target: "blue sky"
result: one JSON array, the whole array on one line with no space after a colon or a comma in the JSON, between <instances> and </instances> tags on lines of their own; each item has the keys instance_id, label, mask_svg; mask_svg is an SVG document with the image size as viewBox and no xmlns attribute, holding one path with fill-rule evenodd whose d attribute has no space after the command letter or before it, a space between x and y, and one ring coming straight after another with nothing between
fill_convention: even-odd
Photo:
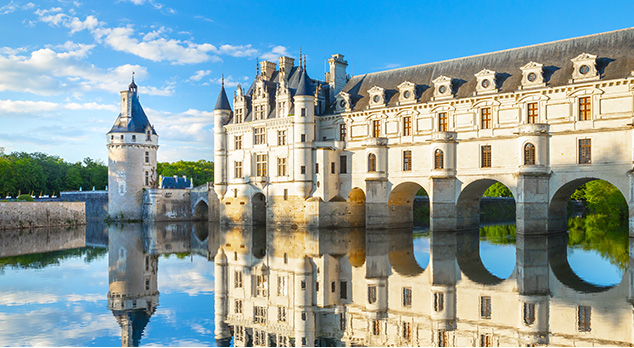
<instances>
[{"instance_id":1,"label":"blue sky","mask_svg":"<svg viewBox=\"0 0 634 348\"><path fill-rule=\"evenodd\" d=\"M255 58L276 60L279 55L298 57L300 46L308 57L308 72L314 78L323 79L326 59L333 53L344 54L349 63L348 73L359 74L466 56L630 27L634 24L626 15L634 10L633 1L611 1L607 3L584 1L398 1L341 2L337 1L211 1L111 0L91 1L55 0L41 1L1 0L0 5L0 108L0 145L6 151L46 152L73 162L88 157L107 161L105 135L118 115L119 91L125 89L134 70L140 90L141 103L160 136L159 161L212 159L212 111L220 86L220 77L224 72L230 97L237 83L248 84L255 74Z\"/></svg>"}]
</instances>

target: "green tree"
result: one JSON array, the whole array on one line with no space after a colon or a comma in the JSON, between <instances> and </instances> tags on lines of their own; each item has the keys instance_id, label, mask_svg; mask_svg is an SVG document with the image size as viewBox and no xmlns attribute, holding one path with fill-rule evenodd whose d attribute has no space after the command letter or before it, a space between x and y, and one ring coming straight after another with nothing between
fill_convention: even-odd
<instances>
[{"instance_id":1,"label":"green tree","mask_svg":"<svg viewBox=\"0 0 634 348\"><path fill-rule=\"evenodd\" d=\"M209 182L213 182L214 170L213 162L205 160L200 160L198 161L180 161L172 163L166 162L159 162L157 165L157 171L159 175L163 175L164 177L171 176L187 176L188 179L192 178L195 186L201 185Z\"/></svg>"},{"instance_id":2,"label":"green tree","mask_svg":"<svg viewBox=\"0 0 634 348\"><path fill-rule=\"evenodd\" d=\"M503 184L499 182L497 182L492 185L484 192L483 197L513 197L513 196L510 190Z\"/></svg>"}]
</instances>

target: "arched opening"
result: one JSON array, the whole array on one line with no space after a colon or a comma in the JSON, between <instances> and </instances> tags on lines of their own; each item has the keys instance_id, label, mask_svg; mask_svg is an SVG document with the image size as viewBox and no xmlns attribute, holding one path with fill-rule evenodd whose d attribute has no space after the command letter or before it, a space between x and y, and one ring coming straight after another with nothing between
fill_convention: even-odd
<instances>
[{"instance_id":1,"label":"arched opening","mask_svg":"<svg viewBox=\"0 0 634 348\"><path fill-rule=\"evenodd\" d=\"M628 224L629 210L628 204L620 189L607 181L594 178L578 178L563 185L556 191L551 200L548 211L549 232L555 235L559 232L564 232L567 247L565 251L553 256L565 255L565 260L561 259L554 265L560 265L559 269L569 268L580 279L591 284L599 286L611 286L620 282L629 264L629 228Z\"/></svg>"},{"instance_id":2,"label":"arched opening","mask_svg":"<svg viewBox=\"0 0 634 348\"><path fill-rule=\"evenodd\" d=\"M368 157L368 172L376 172L376 164L377 166L376 159L376 155L374 154L369 154Z\"/></svg>"},{"instance_id":3,"label":"arched opening","mask_svg":"<svg viewBox=\"0 0 634 348\"><path fill-rule=\"evenodd\" d=\"M535 165L535 146L531 143L527 143L524 147L524 165Z\"/></svg>"},{"instance_id":4,"label":"arched opening","mask_svg":"<svg viewBox=\"0 0 634 348\"><path fill-rule=\"evenodd\" d=\"M412 182L406 182L396 185L391 191L388 199L388 203L390 218L390 227L410 227L414 226L422 228L429 228L429 197L426 190L419 184Z\"/></svg>"},{"instance_id":5,"label":"arched opening","mask_svg":"<svg viewBox=\"0 0 634 348\"><path fill-rule=\"evenodd\" d=\"M481 240L477 231L464 231L457 234L457 242L456 255L459 267L462 273L471 280L479 284L488 285L493 285L498 284L511 276L514 270L516 262L515 249L515 245L501 245Z\"/></svg>"},{"instance_id":6,"label":"arched opening","mask_svg":"<svg viewBox=\"0 0 634 348\"><path fill-rule=\"evenodd\" d=\"M208 220L209 211L209 207L208 206L204 200L200 200L197 204L194 209L194 219L197 220Z\"/></svg>"},{"instance_id":7,"label":"arched opening","mask_svg":"<svg viewBox=\"0 0 634 348\"><path fill-rule=\"evenodd\" d=\"M261 226L266 225L266 199L263 193L259 192L252 196L252 224L255 226Z\"/></svg>"},{"instance_id":8,"label":"arched opening","mask_svg":"<svg viewBox=\"0 0 634 348\"><path fill-rule=\"evenodd\" d=\"M387 232L390 235L389 240L390 247L389 245L388 259L393 270L402 275L407 276L415 276L421 274L428 265L429 260L425 263L421 265L416 257L414 242L414 236L411 229L407 228L403 229L393 229Z\"/></svg>"},{"instance_id":9,"label":"arched opening","mask_svg":"<svg viewBox=\"0 0 634 348\"><path fill-rule=\"evenodd\" d=\"M353 227L365 226L366 196L364 192L361 188L355 187L349 192L348 197L348 201L350 213L350 225Z\"/></svg>"},{"instance_id":10,"label":"arched opening","mask_svg":"<svg viewBox=\"0 0 634 348\"><path fill-rule=\"evenodd\" d=\"M515 220L515 199L510 189L501 182L491 179L481 179L468 184L462 191L459 196L457 204L457 230L478 230L481 226L503 224L514 224Z\"/></svg>"},{"instance_id":11,"label":"arched opening","mask_svg":"<svg viewBox=\"0 0 634 348\"><path fill-rule=\"evenodd\" d=\"M434 169L443 169L444 167L444 154L442 150L438 149L436 149L434 155Z\"/></svg>"}]
</instances>

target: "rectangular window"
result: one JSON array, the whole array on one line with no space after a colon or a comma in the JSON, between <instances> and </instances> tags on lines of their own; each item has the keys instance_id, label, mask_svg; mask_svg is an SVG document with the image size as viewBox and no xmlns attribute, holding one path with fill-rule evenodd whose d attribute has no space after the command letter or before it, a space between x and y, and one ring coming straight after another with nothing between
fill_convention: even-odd
<instances>
[{"instance_id":1,"label":"rectangular window","mask_svg":"<svg viewBox=\"0 0 634 348\"><path fill-rule=\"evenodd\" d=\"M287 174L287 158L278 158L277 161L278 176L286 176Z\"/></svg>"},{"instance_id":2,"label":"rectangular window","mask_svg":"<svg viewBox=\"0 0 634 348\"><path fill-rule=\"evenodd\" d=\"M347 282L345 281L340 281L340 299L347 299Z\"/></svg>"},{"instance_id":3,"label":"rectangular window","mask_svg":"<svg viewBox=\"0 0 634 348\"><path fill-rule=\"evenodd\" d=\"M136 140L136 135L132 135L132 142L135 142Z\"/></svg>"},{"instance_id":4,"label":"rectangular window","mask_svg":"<svg viewBox=\"0 0 634 348\"><path fill-rule=\"evenodd\" d=\"M241 150L242 148L242 136L240 135L234 137L234 146L235 150Z\"/></svg>"},{"instance_id":5,"label":"rectangular window","mask_svg":"<svg viewBox=\"0 0 634 348\"><path fill-rule=\"evenodd\" d=\"M300 138L300 142L304 143L305 141L306 143L306 136L305 134L301 134Z\"/></svg>"},{"instance_id":6,"label":"rectangular window","mask_svg":"<svg viewBox=\"0 0 634 348\"><path fill-rule=\"evenodd\" d=\"M256 296L265 296L267 295L268 285L268 280L266 275L257 275L256 278Z\"/></svg>"},{"instance_id":7,"label":"rectangular window","mask_svg":"<svg viewBox=\"0 0 634 348\"><path fill-rule=\"evenodd\" d=\"M319 163L316 163L315 166L315 173L318 174L319 172Z\"/></svg>"},{"instance_id":8,"label":"rectangular window","mask_svg":"<svg viewBox=\"0 0 634 348\"><path fill-rule=\"evenodd\" d=\"M489 296L481 296L480 299L480 317L483 319L491 319L491 297Z\"/></svg>"},{"instance_id":9,"label":"rectangular window","mask_svg":"<svg viewBox=\"0 0 634 348\"><path fill-rule=\"evenodd\" d=\"M234 313L239 314L241 314L243 311L242 300L235 300L234 305Z\"/></svg>"},{"instance_id":10,"label":"rectangular window","mask_svg":"<svg viewBox=\"0 0 634 348\"><path fill-rule=\"evenodd\" d=\"M264 127L260 127L258 128L254 128L254 144L256 145L265 144L265 129Z\"/></svg>"},{"instance_id":11,"label":"rectangular window","mask_svg":"<svg viewBox=\"0 0 634 348\"><path fill-rule=\"evenodd\" d=\"M318 292L319 292L320 288L320 284L319 281L316 281L315 286L315 291Z\"/></svg>"},{"instance_id":12,"label":"rectangular window","mask_svg":"<svg viewBox=\"0 0 634 348\"><path fill-rule=\"evenodd\" d=\"M403 322L402 331L402 338L407 341L410 341L411 339L411 323L407 322Z\"/></svg>"},{"instance_id":13,"label":"rectangular window","mask_svg":"<svg viewBox=\"0 0 634 348\"><path fill-rule=\"evenodd\" d=\"M303 279L300 283L301 290L306 290L306 281L303 281Z\"/></svg>"},{"instance_id":14,"label":"rectangular window","mask_svg":"<svg viewBox=\"0 0 634 348\"><path fill-rule=\"evenodd\" d=\"M287 296L288 292L288 286L287 279L289 279L285 276L278 276L277 279L277 295L280 296Z\"/></svg>"},{"instance_id":15,"label":"rectangular window","mask_svg":"<svg viewBox=\"0 0 634 348\"><path fill-rule=\"evenodd\" d=\"M490 129L491 127L491 108L482 108L481 111L481 128L484 129Z\"/></svg>"},{"instance_id":16,"label":"rectangular window","mask_svg":"<svg viewBox=\"0 0 634 348\"><path fill-rule=\"evenodd\" d=\"M150 157L149 152L145 152L145 163L149 163L150 161Z\"/></svg>"},{"instance_id":17,"label":"rectangular window","mask_svg":"<svg viewBox=\"0 0 634 348\"><path fill-rule=\"evenodd\" d=\"M443 131L447 131L447 114L446 112L442 112L438 114L438 131L445 132Z\"/></svg>"},{"instance_id":18,"label":"rectangular window","mask_svg":"<svg viewBox=\"0 0 634 348\"><path fill-rule=\"evenodd\" d=\"M381 334L381 322L378 320L373 320L372 323L372 331L373 335L377 336Z\"/></svg>"},{"instance_id":19,"label":"rectangular window","mask_svg":"<svg viewBox=\"0 0 634 348\"><path fill-rule=\"evenodd\" d=\"M286 132L285 130L282 130L278 131L278 145L286 145Z\"/></svg>"},{"instance_id":20,"label":"rectangular window","mask_svg":"<svg viewBox=\"0 0 634 348\"><path fill-rule=\"evenodd\" d=\"M412 304L412 289L408 287L404 287L402 290L402 302L403 306L408 307L410 307Z\"/></svg>"},{"instance_id":21,"label":"rectangular window","mask_svg":"<svg viewBox=\"0 0 634 348\"><path fill-rule=\"evenodd\" d=\"M480 337L480 346L483 347L492 347L492 336L489 334L481 334Z\"/></svg>"},{"instance_id":22,"label":"rectangular window","mask_svg":"<svg viewBox=\"0 0 634 348\"><path fill-rule=\"evenodd\" d=\"M412 155L410 150L408 150L403 152L403 171L411 171L412 169Z\"/></svg>"},{"instance_id":23,"label":"rectangular window","mask_svg":"<svg viewBox=\"0 0 634 348\"><path fill-rule=\"evenodd\" d=\"M490 168L491 166L491 159L492 155L491 150L491 145L484 145L482 146L481 147L481 168Z\"/></svg>"},{"instance_id":24,"label":"rectangular window","mask_svg":"<svg viewBox=\"0 0 634 348\"><path fill-rule=\"evenodd\" d=\"M234 162L234 177L237 178L241 178L243 177L242 166L242 161L238 161Z\"/></svg>"},{"instance_id":25,"label":"rectangular window","mask_svg":"<svg viewBox=\"0 0 634 348\"><path fill-rule=\"evenodd\" d=\"M368 286L368 303L371 304L375 303L377 299L377 287L373 285L374 286Z\"/></svg>"},{"instance_id":26,"label":"rectangular window","mask_svg":"<svg viewBox=\"0 0 634 348\"><path fill-rule=\"evenodd\" d=\"M236 108L236 123L242 123L243 121L243 109L239 108Z\"/></svg>"},{"instance_id":27,"label":"rectangular window","mask_svg":"<svg viewBox=\"0 0 634 348\"><path fill-rule=\"evenodd\" d=\"M448 336L446 331L442 331L438 332L438 346L441 347L447 347L448 345Z\"/></svg>"},{"instance_id":28,"label":"rectangular window","mask_svg":"<svg viewBox=\"0 0 634 348\"><path fill-rule=\"evenodd\" d=\"M411 118L410 116L406 116L404 117L403 118L403 136L407 136L411 135Z\"/></svg>"},{"instance_id":29,"label":"rectangular window","mask_svg":"<svg viewBox=\"0 0 634 348\"><path fill-rule=\"evenodd\" d=\"M284 191L284 195L283 193L284 200L288 200L288 189L285 188ZM286 261L288 260L286 259L285 258L285 263L287 263Z\"/></svg>"},{"instance_id":30,"label":"rectangular window","mask_svg":"<svg viewBox=\"0 0 634 348\"><path fill-rule=\"evenodd\" d=\"M526 325L530 325L534 323L535 319L535 305L536 304L532 303L525 302L523 308L523 318L524 322Z\"/></svg>"},{"instance_id":31,"label":"rectangular window","mask_svg":"<svg viewBox=\"0 0 634 348\"><path fill-rule=\"evenodd\" d=\"M444 310L444 294L440 292L435 292L434 295L434 311L436 312L440 312Z\"/></svg>"},{"instance_id":32,"label":"rectangular window","mask_svg":"<svg viewBox=\"0 0 634 348\"><path fill-rule=\"evenodd\" d=\"M278 321L281 322L285 322L287 321L286 316L286 308L281 306L279 306L278 308L277 306L278 312Z\"/></svg>"},{"instance_id":33,"label":"rectangular window","mask_svg":"<svg viewBox=\"0 0 634 348\"><path fill-rule=\"evenodd\" d=\"M582 97L580 98L579 99L579 120L590 120L591 118L591 102L590 97Z\"/></svg>"},{"instance_id":34,"label":"rectangular window","mask_svg":"<svg viewBox=\"0 0 634 348\"><path fill-rule=\"evenodd\" d=\"M534 102L535 103L528 103L527 106L527 123L537 123L538 119L538 103Z\"/></svg>"},{"instance_id":35,"label":"rectangular window","mask_svg":"<svg viewBox=\"0 0 634 348\"><path fill-rule=\"evenodd\" d=\"M301 117L305 117L306 115L306 108L301 108Z\"/></svg>"},{"instance_id":36,"label":"rectangular window","mask_svg":"<svg viewBox=\"0 0 634 348\"><path fill-rule=\"evenodd\" d=\"M341 156L340 157L340 165L339 167L340 171L338 171L342 174L348 173L347 172L347 156L343 155Z\"/></svg>"},{"instance_id":37,"label":"rectangular window","mask_svg":"<svg viewBox=\"0 0 634 348\"><path fill-rule=\"evenodd\" d=\"M578 306L578 331L584 332L588 332L591 331L591 307L589 306Z\"/></svg>"},{"instance_id":38,"label":"rectangular window","mask_svg":"<svg viewBox=\"0 0 634 348\"><path fill-rule=\"evenodd\" d=\"M259 324L265 324L266 322L266 308L264 307L258 306L254 306L254 323Z\"/></svg>"},{"instance_id":39,"label":"rectangular window","mask_svg":"<svg viewBox=\"0 0 634 348\"><path fill-rule=\"evenodd\" d=\"M149 186L149 172L146 171L145 174L145 185L148 186Z\"/></svg>"},{"instance_id":40,"label":"rectangular window","mask_svg":"<svg viewBox=\"0 0 634 348\"><path fill-rule=\"evenodd\" d=\"M257 154L256 157L256 176L266 176L267 174L267 155L265 154Z\"/></svg>"},{"instance_id":41,"label":"rectangular window","mask_svg":"<svg viewBox=\"0 0 634 348\"><path fill-rule=\"evenodd\" d=\"M344 124L340 124L339 127L339 140L342 141L346 140L346 133L347 133L346 129L346 125Z\"/></svg>"},{"instance_id":42,"label":"rectangular window","mask_svg":"<svg viewBox=\"0 0 634 348\"><path fill-rule=\"evenodd\" d=\"M332 281L334 282L331 282L331 291L332 293L336 292L336 282Z\"/></svg>"},{"instance_id":43,"label":"rectangular window","mask_svg":"<svg viewBox=\"0 0 634 348\"><path fill-rule=\"evenodd\" d=\"M591 139L579 139L579 164L590 164L591 162Z\"/></svg>"},{"instance_id":44,"label":"rectangular window","mask_svg":"<svg viewBox=\"0 0 634 348\"><path fill-rule=\"evenodd\" d=\"M336 169L335 166L335 162L331 162L331 174L335 174Z\"/></svg>"},{"instance_id":45,"label":"rectangular window","mask_svg":"<svg viewBox=\"0 0 634 348\"><path fill-rule=\"evenodd\" d=\"M376 138L381 136L380 121L378 120L374 120L372 123L372 136Z\"/></svg>"},{"instance_id":46,"label":"rectangular window","mask_svg":"<svg viewBox=\"0 0 634 348\"><path fill-rule=\"evenodd\" d=\"M234 288L242 288L243 284L242 279L242 272L240 271L235 271L234 274Z\"/></svg>"},{"instance_id":47,"label":"rectangular window","mask_svg":"<svg viewBox=\"0 0 634 348\"><path fill-rule=\"evenodd\" d=\"M339 315L339 319L340 329L341 331L345 331L346 327L346 320L344 312Z\"/></svg>"},{"instance_id":48,"label":"rectangular window","mask_svg":"<svg viewBox=\"0 0 634 348\"><path fill-rule=\"evenodd\" d=\"M300 169L300 174L305 174L306 172L306 168L305 166L301 166Z\"/></svg>"},{"instance_id":49,"label":"rectangular window","mask_svg":"<svg viewBox=\"0 0 634 348\"><path fill-rule=\"evenodd\" d=\"M151 131L148 130L146 133L146 141L151 141ZM123 138L123 134L121 137Z\"/></svg>"}]
</instances>

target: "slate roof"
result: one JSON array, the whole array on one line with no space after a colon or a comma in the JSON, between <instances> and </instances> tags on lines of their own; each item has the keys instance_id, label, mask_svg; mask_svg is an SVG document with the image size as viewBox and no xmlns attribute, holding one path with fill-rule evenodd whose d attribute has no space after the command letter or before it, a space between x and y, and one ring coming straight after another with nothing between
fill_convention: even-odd
<instances>
[{"instance_id":1,"label":"slate roof","mask_svg":"<svg viewBox=\"0 0 634 348\"><path fill-rule=\"evenodd\" d=\"M225 91L224 84L223 84L220 91L214 110L231 110L231 106L228 99Z\"/></svg>"},{"instance_id":2,"label":"slate roof","mask_svg":"<svg viewBox=\"0 0 634 348\"><path fill-rule=\"evenodd\" d=\"M309 77L308 77L305 69L301 69L300 75L300 79L295 93L296 96L312 96L314 95L314 91L312 86L312 82Z\"/></svg>"},{"instance_id":3,"label":"slate roof","mask_svg":"<svg viewBox=\"0 0 634 348\"><path fill-rule=\"evenodd\" d=\"M629 76L634 68L634 27L621 30L512 49L391 70L354 76L349 81L343 90L351 95L353 111L366 110L368 105L368 90L375 85L386 89L387 107L395 106L398 99L398 85L405 81L409 81L417 85L420 92L418 100L422 102L430 101L433 95L433 80L441 75L453 78L456 98L472 97L475 90L476 82L475 74L484 69L488 69L496 72L496 80L499 93L517 91L521 84L522 74L520 68L531 61L543 64L544 78L547 86L552 87L567 85L572 76L573 66L572 59L583 53L597 55L597 68L602 80L622 78Z\"/></svg>"},{"instance_id":4,"label":"slate roof","mask_svg":"<svg viewBox=\"0 0 634 348\"><path fill-rule=\"evenodd\" d=\"M161 188L170 189L185 189L190 188L191 184L191 180L187 180L186 178L180 177L163 177L162 182Z\"/></svg>"},{"instance_id":5,"label":"slate roof","mask_svg":"<svg viewBox=\"0 0 634 348\"><path fill-rule=\"evenodd\" d=\"M150 126L154 135L158 134L151 125L139 101L136 93L132 93L132 97L131 112L131 116L130 120L127 124L123 125L121 124L120 119L122 116L120 113L111 130L106 134L115 133L145 133L146 128Z\"/></svg>"},{"instance_id":6,"label":"slate roof","mask_svg":"<svg viewBox=\"0 0 634 348\"><path fill-rule=\"evenodd\" d=\"M326 106L330 103L328 100L327 85L323 84L323 82L310 78L305 70L299 66L295 66L289 71L287 71L285 75L287 83L291 96L295 96L300 85L302 74L303 71L306 76L304 84L304 92L310 86L309 91L314 91L309 95L314 95L315 88L318 84L322 84L322 91L326 100ZM277 112L277 104L275 101L275 96L277 88L280 82L281 75L279 70L276 70L268 81L264 81L265 85L268 90L269 95L273 96L270 101L270 113L266 117L267 119L276 118ZM245 93L245 96L251 100L255 91L257 78L256 78ZM246 114L243 122L252 121L253 108L251 107Z\"/></svg>"}]
</instances>

